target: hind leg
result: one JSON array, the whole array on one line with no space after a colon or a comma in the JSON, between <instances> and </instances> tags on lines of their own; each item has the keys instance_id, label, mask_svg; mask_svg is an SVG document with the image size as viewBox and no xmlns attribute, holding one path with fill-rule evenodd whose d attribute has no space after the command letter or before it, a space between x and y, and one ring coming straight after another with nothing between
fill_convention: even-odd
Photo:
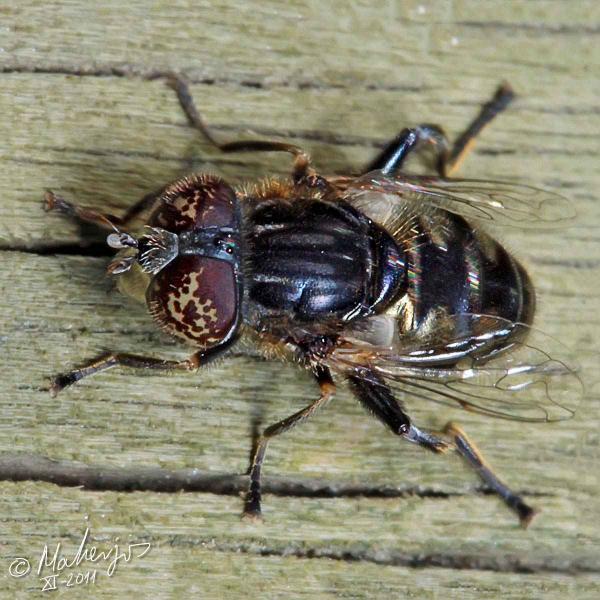
<instances>
[{"instance_id":1,"label":"hind leg","mask_svg":"<svg viewBox=\"0 0 600 600\"><path fill-rule=\"evenodd\" d=\"M506 505L518 515L522 527L527 528L537 511L526 503L521 496L512 490L498 478L476 447L457 424L448 423L442 435L447 438L421 430L412 424L410 419L392 393L389 387L374 372L369 372L367 377L350 376L350 380L354 393L362 404L392 430L394 433L437 453L443 453L451 449L457 451L476 472L486 485L504 501Z\"/></svg>"},{"instance_id":2,"label":"hind leg","mask_svg":"<svg viewBox=\"0 0 600 600\"><path fill-rule=\"evenodd\" d=\"M392 176L398 173L409 154L416 149L421 148L426 144L432 146L436 156L436 168L441 177L448 177L455 173L467 155L473 147L477 137L489 122L493 120L500 112L504 111L514 98L514 93L508 84L502 84L496 91L492 99L482 106L478 115L451 145L443 129L439 125L423 124L413 128L402 130L367 167L365 173L374 170L381 170L384 174Z\"/></svg>"}]
</instances>

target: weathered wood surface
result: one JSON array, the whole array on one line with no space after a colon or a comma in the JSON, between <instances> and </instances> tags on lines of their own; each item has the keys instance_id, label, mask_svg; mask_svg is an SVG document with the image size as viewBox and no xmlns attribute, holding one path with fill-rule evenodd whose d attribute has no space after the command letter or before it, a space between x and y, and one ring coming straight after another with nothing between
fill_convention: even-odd
<instances>
[{"instance_id":1,"label":"weathered wood surface","mask_svg":"<svg viewBox=\"0 0 600 600\"><path fill-rule=\"evenodd\" d=\"M96 597L240 597L597 598L600 593L599 424L600 418L598 360L600 261L599 155L600 151L599 12L597 1L485 2L339 2L326 9L316 2L127 2L30 2L0 6L0 322L2 406L0 478L45 478L62 484L73 469L100 487L98 469L105 467L104 487L163 486L170 471L205 493L91 491L31 480L1 482L3 587L10 596L30 597L43 584L35 573L16 579L7 570L16 556L38 561L44 544L64 543L68 555L90 526L90 544L107 551L115 543L150 542L151 551L107 576L104 560L94 587L61 591ZM560 190L575 202L580 224L552 233L504 231L499 235L529 266L540 296L538 325L578 352L588 393L576 418L560 425L530 425L488 419L406 400L417 423L433 429L458 418L504 477L543 510L526 532L496 499L477 493L479 483L457 458L438 458L397 440L361 410L345 391L311 422L271 444L265 468L274 494L265 495L266 522L260 526L241 522L239 491L247 462L253 421L267 424L299 407L317 392L307 375L292 368L239 355L197 376L143 377L111 371L51 399L46 390L49 376L109 348L180 357L186 352L158 334L146 313L113 292L103 273L107 259L96 255L78 227L39 208L43 189L51 188L90 206L117 211L190 169L211 170L237 182L269 173L286 174L289 161L277 156L219 156L190 130L169 87L145 77L171 69L186 73L205 116L223 136L261 135L291 138L308 149L323 172L349 172L370 158L379 144L407 123L440 122L455 135L502 78L510 81L521 97L512 109L488 129L462 171L465 176L513 179ZM86 564L62 572L60 581L91 568Z\"/></svg>"}]
</instances>

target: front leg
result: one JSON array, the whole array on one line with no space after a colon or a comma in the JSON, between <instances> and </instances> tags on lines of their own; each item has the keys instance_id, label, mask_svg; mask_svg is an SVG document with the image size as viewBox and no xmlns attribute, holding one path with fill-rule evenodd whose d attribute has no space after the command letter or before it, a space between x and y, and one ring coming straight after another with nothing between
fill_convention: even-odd
<instances>
[{"instance_id":1,"label":"front leg","mask_svg":"<svg viewBox=\"0 0 600 600\"><path fill-rule=\"evenodd\" d=\"M127 210L123 216L119 216L100 212L73 204L62 197L49 190L45 193L43 201L43 207L46 212L55 211L83 222L91 223L105 230L114 231L118 229L117 226L126 228L143 212L150 209L157 201L164 190L164 187L159 190L148 194L139 200Z\"/></svg>"},{"instance_id":2,"label":"front leg","mask_svg":"<svg viewBox=\"0 0 600 600\"><path fill-rule=\"evenodd\" d=\"M86 377L117 366L146 370L171 371L177 370L188 371L196 370L205 364L221 351L221 347L196 352L186 359L181 361L166 360L126 353L113 353L99 357L82 367L57 376L53 380L50 387L50 393L54 396L67 387Z\"/></svg>"}]
</instances>

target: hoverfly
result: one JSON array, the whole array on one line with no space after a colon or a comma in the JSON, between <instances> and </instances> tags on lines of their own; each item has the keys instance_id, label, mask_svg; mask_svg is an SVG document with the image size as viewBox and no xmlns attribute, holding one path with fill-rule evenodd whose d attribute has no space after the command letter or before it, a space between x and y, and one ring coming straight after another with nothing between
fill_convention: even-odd
<instances>
[{"instance_id":1,"label":"hoverfly","mask_svg":"<svg viewBox=\"0 0 600 600\"><path fill-rule=\"evenodd\" d=\"M575 368L562 359L553 341L531 327L535 308L535 291L523 266L478 225L483 221L505 224L554 223L570 216L570 206L561 196L524 185L502 182L450 179L482 128L510 103L514 92L503 84L452 147L440 127L430 124L402 130L359 177L323 177L314 170L307 152L289 143L255 140L220 143L215 139L195 107L186 82L173 75L169 80L190 123L222 152L285 152L293 155L293 170L290 179L267 178L251 186L234 188L216 175L190 175L165 187L158 195L145 198L120 218L79 207L48 191L45 206L111 230L106 242L120 251L107 270L120 278L120 289L144 302L161 329L196 348L187 360L174 361L129 354L109 354L53 379L52 394L86 377L117 365L141 370L194 371L229 351L239 340L251 341L266 357L298 362L311 371L320 389L320 395L304 408L264 430L253 453L244 515L255 519L261 516L261 472L268 441L310 417L332 398L337 378L346 378L360 403L399 436L439 454L454 448L517 515L525 527L536 511L497 477L462 430L451 422L440 435L420 429L411 419L396 394L432 400L489 415L526 421L550 421L571 417L580 389ZM426 145L437 157L437 177L403 175L401 169L407 156ZM152 213L141 232L127 229L146 208Z\"/></svg>"}]
</instances>

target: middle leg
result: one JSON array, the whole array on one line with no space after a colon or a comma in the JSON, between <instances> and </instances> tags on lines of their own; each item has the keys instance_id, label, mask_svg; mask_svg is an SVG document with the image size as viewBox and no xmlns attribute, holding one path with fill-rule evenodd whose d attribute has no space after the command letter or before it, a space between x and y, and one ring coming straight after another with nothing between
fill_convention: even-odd
<instances>
[{"instance_id":1,"label":"middle leg","mask_svg":"<svg viewBox=\"0 0 600 600\"><path fill-rule=\"evenodd\" d=\"M261 520L261 472L267 446L271 438L288 431L309 418L330 400L335 391L335 386L329 370L324 367L314 367L313 372L320 388L320 396L314 401L303 409L265 429L259 438L253 453L250 470L250 483L245 502L243 517L252 520Z\"/></svg>"},{"instance_id":2,"label":"middle leg","mask_svg":"<svg viewBox=\"0 0 600 600\"><path fill-rule=\"evenodd\" d=\"M168 77L168 82L177 95L180 104L190 124L209 142L224 153L245 152L286 152L294 156L293 169L293 180L299 182L316 174L310 165L311 161L308 153L298 146L289 143L269 140L239 140L228 142L219 142L215 137L197 109L188 85L184 79L175 73L170 73Z\"/></svg>"}]
</instances>

